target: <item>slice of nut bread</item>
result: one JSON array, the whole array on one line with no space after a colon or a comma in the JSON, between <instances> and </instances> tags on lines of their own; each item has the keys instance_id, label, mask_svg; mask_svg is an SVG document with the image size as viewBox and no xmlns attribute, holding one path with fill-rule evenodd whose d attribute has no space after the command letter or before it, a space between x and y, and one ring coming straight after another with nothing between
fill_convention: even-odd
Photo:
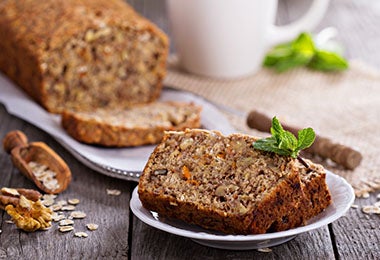
<instances>
[{"instance_id":1,"label":"slice of nut bread","mask_svg":"<svg viewBox=\"0 0 380 260\"><path fill-rule=\"evenodd\" d=\"M175 218L210 229L232 234L254 234L285 230L305 224L307 219L323 210L330 202L330 197L320 197L323 202L319 205L315 204L318 193L329 194L325 181L324 168L310 167L312 174L306 177L307 171L294 159L252 149L252 145L257 139L248 135L236 134L225 136L216 131L194 129L178 132L167 132L162 141L155 149L151 155L140 178L138 189L139 197L144 207L157 213L162 217ZM318 186L320 190L313 189Z\"/></svg>"},{"instance_id":2,"label":"slice of nut bread","mask_svg":"<svg viewBox=\"0 0 380 260\"><path fill-rule=\"evenodd\" d=\"M78 141L90 144L119 147L137 146L151 144L155 144L161 141L165 130L183 130L187 128L200 128L200 119L201 107L192 103L182 102L169 102L156 102L145 105L138 105L125 109L117 109L113 108L109 109L97 109L90 111L77 111L67 110L63 111L61 119L61 124L68 134Z\"/></svg>"}]
</instances>

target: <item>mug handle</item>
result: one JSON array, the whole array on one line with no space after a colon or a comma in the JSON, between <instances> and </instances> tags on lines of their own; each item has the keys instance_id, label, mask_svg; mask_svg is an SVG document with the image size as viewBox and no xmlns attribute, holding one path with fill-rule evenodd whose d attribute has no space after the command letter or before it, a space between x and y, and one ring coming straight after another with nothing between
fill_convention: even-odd
<instances>
[{"instance_id":1,"label":"mug handle","mask_svg":"<svg viewBox=\"0 0 380 260\"><path fill-rule=\"evenodd\" d=\"M330 0L313 0L312 4L308 10L301 18L296 21L286 25L281 26L271 25L268 32L268 40L267 42L269 46L272 46L283 42L288 41L294 38L303 31L309 31L313 29L322 19L327 10Z\"/></svg>"}]
</instances>

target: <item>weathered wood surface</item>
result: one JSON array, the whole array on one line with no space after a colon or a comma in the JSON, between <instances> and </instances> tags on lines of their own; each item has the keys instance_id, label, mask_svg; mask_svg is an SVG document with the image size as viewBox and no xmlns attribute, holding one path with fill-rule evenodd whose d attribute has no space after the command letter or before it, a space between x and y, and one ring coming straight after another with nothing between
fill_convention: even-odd
<instances>
[{"instance_id":1,"label":"weathered wood surface","mask_svg":"<svg viewBox=\"0 0 380 260\"><path fill-rule=\"evenodd\" d=\"M86 218L75 222L75 231L86 231L85 224L90 222L99 224L99 229L93 232L87 231L89 238L77 238L71 234L63 234L58 231L55 224L53 228L43 232L27 233L17 230L14 225L6 223L10 216L1 212L0 258L15 259L96 259L101 258L130 259L329 259L380 259L380 219L378 215L366 216L358 209L350 209L346 216L328 226L298 236L289 242L273 248L271 253L263 253L255 250L245 251L235 251L214 249L199 245L191 240L163 232L146 225L132 215L129 209L130 195L136 184L107 177L84 166L47 134L35 127L7 113L4 106L0 105L0 138L2 139L7 132L16 129L24 131L31 141L44 141L65 159L72 171L74 179L67 190L58 199L78 198L82 202L76 207L88 214ZM380 2L368 0L332 0L330 8L318 30L328 26L334 26L339 29L339 40L344 44L349 58L360 59L380 69L380 32L378 28L380 19ZM13 166L8 155L0 148L0 186L33 188L33 184L22 175ZM165 15L164 0L130 0L129 2L140 12L159 25L167 33L169 28ZM296 0L281 0L279 7L279 23L285 23L300 15L307 7L306 1ZM376 193L367 199L357 199L355 204L364 205L376 202ZM108 196L105 189L118 189L122 191L121 196Z\"/></svg>"}]
</instances>

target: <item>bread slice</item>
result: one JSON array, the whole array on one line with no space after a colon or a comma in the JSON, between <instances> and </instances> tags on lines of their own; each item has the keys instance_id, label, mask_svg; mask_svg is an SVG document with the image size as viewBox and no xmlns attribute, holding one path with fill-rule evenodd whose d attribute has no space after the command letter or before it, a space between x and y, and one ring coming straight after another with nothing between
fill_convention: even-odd
<instances>
[{"instance_id":1,"label":"bread slice","mask_svg":"<svg viewBox=\"0 0 380 260\"><path fill-rule=\"evenodd\" d=\"M285 230L305 224L307 219L321 211L329 205L331 200L329 196L319 197L320 205L315 204L318 194L329 194L325 181L324 169L316 166L310 167L310 174L302 164L291 158L256 150L251 146L257 139L248 135L234 134L224 137L220 132L194 129L177 132L167 132L162 141L155 149L148 161L140 178L138 189L139 197L144 207L149 210L157 212L161 217L180 219L188 223L199 225L205 228L231 234L255 234ZM313 188L320 187L319 191Z\"/></svg>"},{"instance_id":2,"label":"bread slice","mask_svg":"<svg viewBox=\"0 0 380 260\"><path fill-rule=\"evenodd\" d=\"M165 130L183 130L187 128L200 128L200 119L201 107L192 103L178 102L156 102L145 105L136 105L132 107L124 109L102 109L102 108L89 111L78 111L66 110L62 112L61 123L64 129L75 139L81 142L106 146L124 147L131 146L137 146L149 144L155 144L161 141Z\"/></svg>"},{"instance_id":3,"label":"bread slice","mask_svg":"<svg viewBox=\"0 0 380 260\"><path fill-rule=\"evenodd\" d=\"M0 8L0 70L10 78L40 104L50 112L59 113L64 109L86 110L98 107L123 106L139 103L146 103L154 101L158 98L161 92L163 79L166 73L166 61L169 49L169 42L167 36L155 25L137 13L124 0L26 0L21 2L17 0L1 1Z\"/></svg>"}]
</instances>

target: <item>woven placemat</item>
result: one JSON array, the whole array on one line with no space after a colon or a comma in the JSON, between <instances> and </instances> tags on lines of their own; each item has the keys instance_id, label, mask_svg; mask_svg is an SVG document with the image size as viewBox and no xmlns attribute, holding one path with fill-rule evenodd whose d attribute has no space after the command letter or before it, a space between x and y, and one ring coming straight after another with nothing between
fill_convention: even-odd
<instances>
[{"instance_id":1,"label":"woven placemat","mask_svg":"<svg viewBox=\"0 0 380 260\"><path fill-rule=\"evenodd\" d=\"M380 160L379 156L380 144L380 72L358 61L350 61L350 70L340 73L323 73L301 68L280 74L268 69L264 69L251 76L236 80L224 80L207 78L186 73L177 67L175 60L171 60L165 81L165 85L189 91L200 95L213 102L240 112L225 112L233 125L239 132L260 136L269 135L247 128L246 123L246 116L248 112L254 109L264 113L270 117L277 116L282 123L300 127L312 127L321 136L330 138L339 143L353 147L362 153L363 159L360 165L354 170L346 170L328 160L313 159L321 163L329 170L345 178L353 187L358 197L365 196L370 192L380 189Z\"/></svg>"}]
</instances>

